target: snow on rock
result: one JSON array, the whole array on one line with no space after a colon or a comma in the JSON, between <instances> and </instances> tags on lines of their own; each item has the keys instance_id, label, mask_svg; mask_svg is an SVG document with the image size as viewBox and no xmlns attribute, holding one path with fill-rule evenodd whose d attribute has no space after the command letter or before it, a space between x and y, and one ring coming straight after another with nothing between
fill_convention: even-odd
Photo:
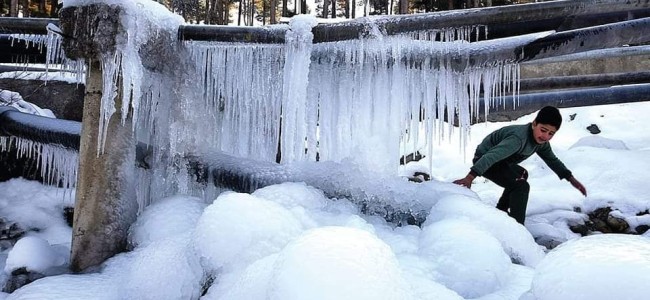
<instances>
[{"instance_id":1,"label":"snow on rock","mask_svg":"<svg viewBox=\"0 0 650 300\"><path fill-rule=\"evenodd\" d=\"M532 283L532 296L537 300L618 299L646 299L650 293L650 288L644 275L650 274L650 240L646 237L617 234L589 236L567 242L554 249L537 266Z\"/></svg>"},{"instance_id":2,"label":"snow on rock","mask_svg":"<svg viewBox=\"0 0 650 300\"><path fill-rule=\"evenodd\" d=\"M289 182L270 186L259 189L252 193L252 195L277 203L288 209L296 207L303 207L307 209L321 209L327 205L327 199L322 191L306 184L301 182Z\"/></svg>"},{"instance_id":3,"label":"snow on rock","mask_svg":"<svg viewBox=\"0 0 650 300\"><path fill-rule=\"evenodd\" d=\"M243 271L239 273L229 274L223 274L219 281L210 287L207 294L200 299L205 300L228 299L236 300L243 299L268 299L268 293L274 266L277 260L278 254L276 253L263 258L256 261L250 265Z\"/></svg>"},{"instance_id":4,"label":"snow on rock","mask_svg":"<svg viewBox=\"0 0 650 300\"><path fill-rule=\"evenodd\" d=\"M7 274L19 268L25 267L27 271L33 271L44 274L51 268L64 265L67 261L67 253L63 250L67 250L67 247L60 248L49 244L47 240L33 236L25 236L16 242L13 248L9 251L4 270Z\"/></svg>"},{"instance_id":5,"label":"snow on rock","mask_svg":"<svg viewBox=\"0 0 650 300\"><path fill-rule=\"evenodd\" d=\"M198 221L194 238L195 249L208 269L215 270L230 264L247 265L258 259L279 251L292 239L300 234L303 230L299 221L286 209L276 203L247 194L227 192L220 195L211 205L206 208Z\"/></svg>"},{"instance_id":6,"label":"snow on rock","mask_svg":"<svg viewBox=\"0 0 650 300\"><path fill-rule=\"evenodd\" d=\"M606 138L601 136L586 136L581 138L574 144L568 149L571 149L577 147L592 147L608 149L617 150L630 150L627 146L623 141L619 140Z\"/></svg>"},{"instance_id":7,"label":"snow on rock","mask_svg":"<svg viewBox=\"0 0 650 300\"><path fill-rule=\"evenodd\" d=\"M10 106L15 108L22 112L51 118L55 118L54 114L51 110L42 108L32 103L25 101L19 93L7 90L0 89L0 106Z\"/></svg>"},{"instance_id":8,"label":"snow on rock","mask_svg":"<svg viewBox=\"0 0 650 300\"><path fill-rule=\"evenodd\" d=\"M307 232L293 241L284 249L280 253L275 265L271 281L269 299L287 300L300 299L354 299L358 300L369 299L411 299L407 285L401 275L400 269L396 259L389 247L375 236L366 231L352 228L336 227L322 227Z\"/></svg>"},{"instance_id":9,"label":"snow on rock","mask_svg":"<svg viewBox=\"0 0 650 300\"><path fill-rule=\"evenodd\" d=\"M540 245L536 244L531 234L522 226L503 212L493 207L487 205L474 198L463 195L451 195L440 199L437 204L433 207L424 225L426 226L445 219L452 219L459 218L469 220L478 227L484 230L497 239L501 244L504 250L512 259L521 263L527 266L534 267L545 255L543 249Z\"/></svg>"},{"instance_id":10,"label":"snow on rock","mask_svg":"<svg viewBox=\"0 0 650 300\"><path fill-rule=\"evenodd\" d=\"M147 207L132 226L129 231L129 244L132 246L145 246L153 242L166 238L188 233L193 230L206 205L201 198L177 195L165 198Z\"/></svg>"},{"instance_id":11,"label":"snow on rock","mask_svg":"<svg viewBox=\"0 0 650 300\"><path fill-rule=\"evenodd\" d=\"M103 273L109 275L116 280L121 291L119 300L125 296L131 299L151 300L164 299L175 300L198 299L201 293L201 284L204 273L197 256L191 246L191 233L181 236L153 241L148 246L136 248L134 251L122 254L116 259L109 260Z\"/></svg>"},{"instance_id":12,"label":"snow on rock","mask_svg":"<svg viewBox=\"0 0 650 300\"><path fill-rule=\"evenodd\" d=\"M108 300L121 299L119 290L111 278L103 274L93 273L95 274L73 275L63 275L46 277L33 282L19 289L7 296L6 300L58 300L62 299L73 300L85 300L89 299L98 300Z\"/></svg>"},{"instance_id":13,"label":"snow on rock","mask_svg":"<svg viewBox=\"0 0 650 300\"><path fill-rule=\"evenodd\" d=\"M503 249L499 241L487 232L477 227L468 220L460 219L448 219L428 225L422 230L419 253L428 260L433 262L433 271L438 275L436 280L466 298L476 298L493 292L501 288L509 279L509 268L511 264L510 259Z\"/></svg>"}]
</instances>

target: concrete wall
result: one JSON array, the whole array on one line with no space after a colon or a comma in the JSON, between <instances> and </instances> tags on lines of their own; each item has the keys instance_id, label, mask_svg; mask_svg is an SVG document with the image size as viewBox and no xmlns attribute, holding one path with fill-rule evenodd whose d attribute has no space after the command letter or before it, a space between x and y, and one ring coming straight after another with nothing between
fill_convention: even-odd
<instances>
[{"instance_id":1,"label":"concrete wall","mask_svg":"<svg viewBox=\"0 0 650 300\"><path fill-rule=\"evenodd\" d=\"M51 109L57 118L81 122L83 113L84 85L80 84L57 81L28 80L5 78L0 78L0 89L5 89L20 93L24 100L35 104L42 108Z\"/></svg>"}]
</instances>

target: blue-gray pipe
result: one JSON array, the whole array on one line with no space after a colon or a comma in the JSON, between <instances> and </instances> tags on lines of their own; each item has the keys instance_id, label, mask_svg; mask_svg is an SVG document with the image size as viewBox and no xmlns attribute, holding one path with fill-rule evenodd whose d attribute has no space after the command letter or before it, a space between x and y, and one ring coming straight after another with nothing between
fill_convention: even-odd
<instances>
[{"instance_id":1,"label":"blue-gray pipe","mask_svg":"<svg viewBox=\"0 0 650 300\"><path fill-rule=\"evenodd\" d=\"M2 106L0 109L0 135L9 136L13 136L45 144L53 144L65 148L78 151L80 141L81 123L73 121L50 118L21 112L12 107Z\"/></svg>"}]
</instances>

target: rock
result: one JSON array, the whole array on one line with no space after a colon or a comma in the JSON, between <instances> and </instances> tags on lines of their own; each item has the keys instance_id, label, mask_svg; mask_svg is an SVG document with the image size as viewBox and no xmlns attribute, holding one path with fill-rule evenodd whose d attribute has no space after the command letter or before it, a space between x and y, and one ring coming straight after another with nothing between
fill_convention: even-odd
<instances>
[{"instance_id":1,"label":"rock","mask_svg":"<svg viewBox=\"0 0 650 300\"><path fill-rule=\"evenodd\" d=\"M420 171L416 172L411 176L408 177L409 181L421 183L422 182L431 180L430 179L430 175L424 172L418 172Z\"/></svg>"},{"instance_id":2,"label":"rock","mask_svg":"<svg viewBox=\"0 0 650 300\"><path fill-rule=\"evenodd\" d=\"M609 214L612 210L610 207L602 207L604 208L599 208L588 214L588 215L592 220L594 219L598 219L602 221L607 221Z\"/></svg>"},{"instance_id":3,"label":"rock","mask_svg":"<svg viewBox=\"0 0 650 300\"><path fill-rule=\"evenodd\" d=\"M650 225L643 224L645 225L640 225L636 227L635 228L636 233L640 234L644 234L646 232L650 229Z\"/></svg>"},{"instance_id":4,"label":"rock","mask_svg":"<svg viewBox=\"0 0 650 300\"><path fill-rule=\"evenodd\" d=\"M591 134L599 134L601 132L599 128L596 124L592 124L586 128Z\"/></svg>"},{"instance_id":5,"label":"rock","mask_svg":"<svg viewBox=\"0 0 650 300\"><path fill-rule=\"evenodd\" d=\"M38 279L45 277L44 275L36 272L27 271L25 267L14 270L9 278L8 278L2 291L6 293L12 293L23 286L28 284Z\"/></svg>"},{"instance_id":6,"label":"rock","mask_svg":"<svg viewBox=\"0 0 650 300\"><path fill-rule=\"evenodd\" d=\"M570 225L569 227L572 232L580 234L582 236L586 236L590 232L589 227L585 224L577 224L573 225Z\"/></svg>"},{"instance_id":7,"label":"rock","mask_svg":"<svg viewBox=\"0 0 650 300\"><path fill-rule=\"evenodd\" d=\"M539 245L544 246L546 249L551 250L563 243L562 242L556 240L551 237L547 236L541 236L535 238L535 242Z\"/></svg>"},{"instance_id":8,"label":"rock","mask_svg":"<svg viewBox=\"0 0 650 300\"><path fill-rule=\"evenodd\" d=\"M63 215L66 222L70 227L73 227L74 208L75 207L65 207L63 211Z\"/></svg>"},{"instance_id":9,"label":"rock","mask_svg":"<svg viewBox=\"0 0 650 300\"><path fill-rule=\"evenodd\" d=\"M400 160L400 165L404 165L412 161L417 161L421 160L424 156L418 151L414 152L416 153L412 153L401 157Z\"/></svg>"},{"instance_id":10,"label":"rock","mask_svg":"<svg viewBox=\"0 0 650 300\"><path fill-rule=\"evenodd\" d=\"M598 231L604 233L612 233L612 231L609 227L605 221L598 219L592 219L592 227L593 225L592 231Z\"/></svg>"},{"instance_id":11,"label":"rock","mask_svg":"<svg viewBox=\"0 0 650 300\"><path fill-rule=\"evenodd\" d=\"M629 227L629 225L625 220L621 218L615 217L610 214L607 218L606 222L610 229L611 228L614 232L619 233L625 233Z\"/></svg>"},{"instance_id":12,"label":"rock","mask_svg":"<svg viewBox=\"0 0 650 300\"><path fill-rule=\"evenodd\" d=\"M573 121L575 118L577 114L578 113L574 113L574 114L569 115L569 119L570 117L569 121Z\"/></svg>"},{"instance_id":13,"label":"rock","mask_svg":"<svg viewBox=\"0 0 650 300\"><path fill-rule=\"evenodd\" d=\"M0 250L4 250L13 246L16 242L19 239L25 234L25 230L21 228L20 224L14 223L8 223L3 220L0 223Z\"/></svg>"}]
</instances>

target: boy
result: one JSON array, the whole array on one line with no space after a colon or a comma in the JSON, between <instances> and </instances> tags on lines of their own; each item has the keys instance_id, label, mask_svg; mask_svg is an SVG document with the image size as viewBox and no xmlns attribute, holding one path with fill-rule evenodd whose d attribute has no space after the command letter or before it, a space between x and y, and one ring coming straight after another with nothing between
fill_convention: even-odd
<instances>
[{"instance_id":1,"label":"boy","mask_svg":"<svg viewBox=\"0 0 650 300\"><path fill-rule=\"evenodd\" d=\"M466 177L454 181L454 183L470 188L475 177L483 176L505 189L496 207L501 210L506 212L518 222L524 224L530 186L527 182L528 172L518 164L536 152L552 170L562 179L566 179L586 197L587 193L585 188L553 153L549 141L559 129L562 121L561 115L557 107L547 106L541 109L533 122L523 125L514 125L506 126L491 133L478 145L473 160L473 165Z\"/></svg>"}]
</instances>

